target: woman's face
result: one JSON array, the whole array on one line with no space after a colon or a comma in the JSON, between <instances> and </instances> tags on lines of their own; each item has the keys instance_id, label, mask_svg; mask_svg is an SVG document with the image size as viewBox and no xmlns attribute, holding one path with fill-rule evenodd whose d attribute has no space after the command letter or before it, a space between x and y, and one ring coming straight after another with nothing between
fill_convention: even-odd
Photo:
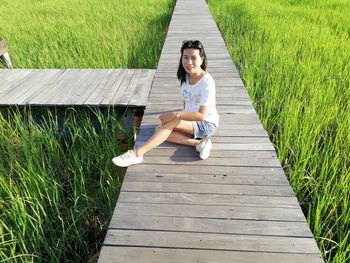
<instances>
[{"instance_id":1,"label":"woman's face","mask_svg":"<svg viewBox=\"0 0 350 263\"><path fill-rule=\"evenodd\" d=\"M185 70L188 74L199 74L201 71L201 66L203 62L202 57L201 59L199 51L198 49L188 48L186 49L184 49L182 57L182 64Z\"/></svg>"}]
</instances>

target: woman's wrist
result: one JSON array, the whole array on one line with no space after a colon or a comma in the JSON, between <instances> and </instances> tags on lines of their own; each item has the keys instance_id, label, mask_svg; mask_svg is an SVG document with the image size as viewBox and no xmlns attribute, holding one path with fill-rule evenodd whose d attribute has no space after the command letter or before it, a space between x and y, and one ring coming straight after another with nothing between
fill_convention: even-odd
<instances>
[{"instance_id":1,"label":"woman's wrist","mask_svg":"<svg viewBox=\"0 0 350 263\"><path fill-rule=\"evenodd\" d=\"M176 116L175 114L176 118L176 119L180 119L180 112L176 112Z\"/></svg>"}]
</instances>

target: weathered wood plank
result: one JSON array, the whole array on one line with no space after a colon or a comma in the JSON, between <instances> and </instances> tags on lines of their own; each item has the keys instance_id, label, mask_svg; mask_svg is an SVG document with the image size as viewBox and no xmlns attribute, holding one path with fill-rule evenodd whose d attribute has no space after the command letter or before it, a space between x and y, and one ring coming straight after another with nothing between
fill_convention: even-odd
<instances>
[{"instance_id":1,"label":"weathered wood plank","mask_svg":"<svg viewBox=\"0 0 350 263\"><path fill-rule=\"evenodd\" d=\"M284 237L270 236L263 236L233 235L223 234L201 233L195 233L181 232L181 235L177 232L153 231L151 236L148 231L122 230L116 230L110 229L107 233L104 243L106 245L142 246L147 247L190 248L206 249L225 250L237 250L250 251L296 253L317 253L318 251L313 238Z\"/></svg>"},{"instance_id":2,"label":"weathered wood plank","mask_svg":"<svg viewBox=\"0 0 350 263\"><path fill-rule=\"evenodd\" d=\"M103 86L104 84L104 80L107 76L108 72L107 70L98 69L90 70L90 72L89 77L90 81L88 85L85 85L78 89L78 87L76 90L74 94L71 98L72 104L77 105L84 105L84 104L87 99L95 90L99 85Z\"/></svg>"},{"instance_id":3,"label":"weathered wood plank","mask_svg":"<svg viewBox=\"0 0 350 263\"><path fill-rule=\"evenodd\" d=\"M234 195L218 194L204 194L182 193L170 193L148 192L126 192L122 191L119 197L119 202L128 203L142 203L165 204L177 204L200 205L215 205L219 204L222 206L249 206L254 207L258 206L265 207L275 207L283 208L281 207L298 208L299 206L297 199L294 197L256 196Z\"/></svg>"},{"instance_id":4,"label":"weathered wood plank","mask_svg":"<svg viewBox=\"0 0 350 263\"><path fill-rule=\"evenodd\" d=\"M4 105L10 105L15 101L16 101L14 105L16 105L19 103L15 100L18 96L21 97L23 93L25 93L31 90L31 86L27 87L24 86L23 83L26 83L34 85L35 83L39 81L40 78L37 78L37 76L40 76L40 72L37 70L31 70L31 74L28 75L12 89L3 96L0 97L0 103Z\"/></svg>"},{"instance_id":5,"label":"weathered wood plank","mask_svg":"<svg viewBox=\"0 0 350 263\"><path fill-rule=\"evenodd\" d=\"M106 93L106 91L113 76L113 70L109 69L110 70L106 70L105 69L106 73L101 82L94 90L86 99L84 103L86 105L97 105L102 101L103 97L102 93ZM120 73L120 70L117 72Z\"/></svg>"},{"instance_id":6,"label":"weathered wood plank","mask_svg":"<svg viewBox=\"0 0 350 263\"><path fill-rule=\"evenodd\" d=\"M60 85L62 88L58 97L54 98L53 99L54 103L58 105L74 105L73 97L76 93L78 89L84 87L84 85L88 85L91 80L91 75L89 70L74 69L70 69L65 72L67 73L62 76L66 79L61 80L61 85Z\"/></svg>"},{"instance_id":7,"label":"weathered wood plank","mask_svg":"<svg viewBox=\"0 0 350 263\"><path fill-rule=\"evenodd\" d=\"M119 99L118 97L119 102L122 104L128 105L132 95L134 92L139 81L141 73L141 71L140 69L136 69L135 68L134 73L129 83L127 88L124 93Z\"/></svg>"},{"instance_id":8,"label":"weathered wood plank","mask_svg":"<svg viewBox=\"0 0 350 263\"><path fill-rule=\"evenodd\" d=\"M260 151L228 150L223 151L221 150L212 150L210 154L210 158L219 158L217 157L226 158L241 158L258 159L256 158L268 159L277 158L276 151ZM198 155L194 147L188 148L184 147L180 148L173 147L175 148L158 148L154 149L146 154L145 156L169 156L169 158L176 157L194 157Z\"/></svg>"},{"instance_id":9,"label":"weathered wood plank","mask_svg":"<svg viewBox=\"0 0 350 263\"><path fill-rule=\"evenodd\" d=\"M73 84L76 80L76 73L80 71L69 69L65 69L67 70L62 70L60 75L54 80L47 91L47 92L41 94L32 100L31 99L31 104L34 105L58 105L59 101L61 100L65 93L71 91L69 90L73 89Z\"/></svg>"},{"instance_id":10,"label":"weathered wood plank","mask_svg":"<svg viewBox=\"0 0 350 263\"><path fill-rule=\"evenodd\" d=\"M129 191L152 192L161 192L184 193L191 193L214 194L222 194L243 195L266 196L295 196L289 185L270 186L260 185L230 185L216 184L192 183L188 183L184 185L183 183L171 183L149 182L124 182L122 186L122 191Z\"/></svg>"},{"instance_id":11,"label":"weathered wood plank","mask_svg":"<svg viewBox=\"0 0 350 263\"><path fill-rule=\"evenodd\" d=\"M22 82L24 82L27 76L30 74L31 70L14 69L8 70L10 69L3 69L0 74L0 80L1 78L0 85L0 95L4 95L14 90L20 86Z\"/></svg>"},{"instance_id":12,"label":"weathered wood plank","mask_svg":"<svg viewBox=\"0 0 350 263\"><path fill-rule=\"evenodd\" d=\"M118 203L113 214L127 214L131 217L140 215L147 216L157 216L180 217L205 218L214 218L233 219L256 220L296 222L306 222L304 216L299 208L284 208L262 207L253 207L233 206L223 206L217 205L213 206L205 205L192 205L170 204L156 204L134 203L131 204L127 203Z\"/></svg>"},{"instance_id":13,"label":"weathered wood plank","mask_svg":"<svg viewBox=\"0 0 350 263\"><path fill-rule=\"evenodd\" d=\"M114 71L113 75L110 82L106 85L107 87L107 91L104 95L103 93L102 99L100 103L100 105L116 105L118 102L118 96L117 94L119 90L121 84L126 76L128 72L128 70L121 70L119 71ZM113 102L113 98L115 98L114 100Z\"/></svg>"},{"instance_id":14,"label":"weathered wood plank","mask_svg":"<svg viewBox=\"0 0 350 263\"><path fill-rule=\"evenodd\" d=\"M121 100L119 99L122 98L124 96L124 100L121 104L127 105L126 104L128 103L128 99L124 95L132 80L136 70L132 69L128 69L126 74L119 86L119 88L110 101L110 103L115 104L118 102L120 103Z\"/></svg>"},{"instance_id":15,"label":"weathered wood plank","mask_svg":"<svg viewBox=\"0 0 350 263\"><path fill-rule=\"evenodd\" d=\"M206 160L201 160L198 155L184 157L182 156L163 157L161 156L145 156L143 163L146 164L161 164L184 165L191 165L195 164L207 166L213 165L220 166L228 166L233 167L231 166L250 167L281 167L281 166L277 158L255 158L257 159L249 158L223 158L221 157L217 158L213 157Z\"/></svg>"},{"instance_id":16,"label":"weathered wood plank","mask_svg":"<svg viewBox=\"0 0 350 263\"><path fill-rule=\"evenodd\" d=\"M217 166L205 166L193 164L189 170L187 166L164 165L148 164L144 164L140 163L142 164L131 166L128 168L128 172L140 172L163 173L176 173L185 174L183 173L192 174L200 174L198 173L217 175L221 174L232 175L243 175L247 176L252 175L267 175L272 176L284 174L283 169L281 168L256 167L243 167L235 166L237 167Z\"/></svg>"},{"instance_id":17,"label":"weathered wood plank","mask_svg":"<svg viewBox=\"0 0 350 263\"><path fill-rule=\"evenodd\" d=\"M304 254L276 253L258 252L236 251L193 249L156 248L139 247L111 246L103 246L100 256L99 262L114 263L118 259L123 259L124 262L133 263L165 263L163 262L172 263L186 263L201 262L209 263L213 262L228 263L246 263L250 262L269 263L296 263L294 262L303 263L319 263L323 262L318 254Z\"/></svg>"},{"instance_id":18,"label":"weathered wood plank","mask_svg":"<svg viewBox=\"0 0 350 263\"><path fill-rule=\"evenodd\" d=\"M26 93L22 93L22 97L17 97L16 100L17 100L19 105L33 105L32 101L37 97L39 97L43 94L44 94L48 92L52 89L59 78L62 75L63 71L59 69L51 69L49 70L45 70L40 78L41 80Z\"/></svg>"},{"instance_id":19,"label":"weathered wood plank","mask_svg":"<svg viewBox=\"0 0 350 263\"><path fill-rule=\"evenodd\" d=\"M139 105L146 105L151 88L155 72L155 70L141 70L141 73L140 78L137 83L134 91L129 101L129 105L134 105L132 106Z\"/></svg>"},{"instance_id":20,"label":"weathered wood plank","mask_svg":"<svg viewBox=\"0 0 350 263\"><path fill-rule=\"evenodd\" d=\"M312 237L310 230L304 222L257 221L253 220L227 220L217 219L195 218L162 217L152 216L137 216L131 217L124 214L114 214L110 224L110 229L151 230L174 231L188 232L211 233L244 234L249 235L285 236L298 237Z\"/></svg>"},{"instance_id":21,"label":"weathered wood plank","mask_svg":"<svg viewBox=\"0 0 350 263\"><path fill-rule=\"evenodd\" d=\"M234 184L239 185L268 185L272 186L277 185L289 185L289 183L285 176L286 175L273 175L275 176L267 175L247 175L213 174L200 173L192 174L185 173L181 174L162 172L155 173L147 172L128 172L128 175L124 179L125 182L160 182L167 183L165 182L175 183L193 183L216 184L223 184L230 185Z\"/></svg>"}]
</instances>

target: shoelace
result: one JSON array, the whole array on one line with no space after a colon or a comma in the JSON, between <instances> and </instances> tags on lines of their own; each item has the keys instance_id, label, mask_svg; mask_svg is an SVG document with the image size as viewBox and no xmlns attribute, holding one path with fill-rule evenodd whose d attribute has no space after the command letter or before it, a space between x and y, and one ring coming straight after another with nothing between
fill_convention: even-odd
<instances>
[{"instance_id":1,"label":"shoelace","mask_svg":"<svg viewBox=\"0 0 350 263\"><path fill-rule=\"evenodd\" d=\"M127 152L123 154L120 156L122 160L124 160L132 158L132 152L131 151L127 151Z\"/></svg>"}]
</instances>

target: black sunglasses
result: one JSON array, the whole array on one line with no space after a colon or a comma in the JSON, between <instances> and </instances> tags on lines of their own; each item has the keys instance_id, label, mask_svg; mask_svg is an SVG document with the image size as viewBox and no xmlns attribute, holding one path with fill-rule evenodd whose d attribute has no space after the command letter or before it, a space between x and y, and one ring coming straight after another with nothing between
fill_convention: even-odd
<instances>
[{"instance_id":1,"label":"black sunglasses","mask_svg":"<svg viewBox=\"0 0 350 263\"><path fill-rule=\"evenodd\" d=\"M186 48L196 48L201 49L203 48L202 43L198 40L186 40L182 42L182 46L181 51L182 51Z\"/></svg>"}]
</instances>

